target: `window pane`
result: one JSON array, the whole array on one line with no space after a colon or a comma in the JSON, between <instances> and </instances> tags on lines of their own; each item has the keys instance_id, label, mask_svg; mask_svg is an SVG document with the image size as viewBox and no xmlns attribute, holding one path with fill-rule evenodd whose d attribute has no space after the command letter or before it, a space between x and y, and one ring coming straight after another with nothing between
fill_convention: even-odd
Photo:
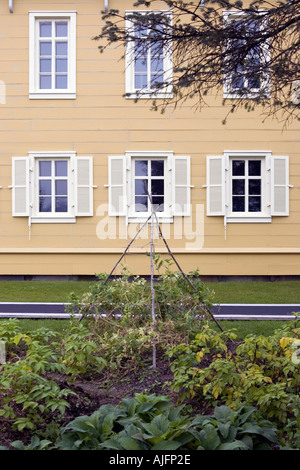
<instances>
[{"instance_id":1,"label":"window pane","mask_svg":"<svg viewBox=\"0 0 300 470\"><path fill-rule=\"evenodd\" d=\"M146 197L137 196L136 198L135 196L135 212L147 212L148 210L148 198Z\"/></svg>"},{"instance_id":2,"label":"window pane","mask_svg":"<svg viewBox=\"0 0 300 470\"><path fill-rule=\"evenodd\" d=\"M152 160L151 163L151 175L154 176L164 176L164 161L160 160Z\"/></svg>"},{"instance_id":3,"label":"window pane","mask_svg":"<svg viewBox=\"0 0 300 470\"><path fill-rule=\"evenodd\" d=\"M232 183L232 194L235 195L244 195L245 193L245 180L233 180Z\"/></svg>"},{"instance_id":4,"label":"window pane","mask_svg":"<svg viewBox=\"0 0 300 470\"><path fill-rule=\"evenodd\" d=\"M139 180L135 180L135 195L147 195L147 180L143 179Z\"/></svg>"},{"instance_id":5,"label":"window pane","mask_svg":"<svg viewBox=\"0 0 300 470\"><path fill-rule=\"evenodd\" d=\"M55 80L55 88L58 89L67 89L67 85L68 80L67 79L67 75L56 75Z\"/></svg>"},{"instance_id":6,"label":"window pane","mask_svg":"<svg viewBox=\"0 0 300 470\"><path fill-rule=\"evenodd\" d=\"M150 46L151 56L152 57L161 57L161 59L164 55L164 51L163 44L161 41L155 41L157 42L152 42Z\"/></svg>"},{"instance_id":7,"label":"window pane","mask_svg":"<svg viewBox=\"0 0 300 470\"><path fill-rule=\"evenodd\" d=\"M55 183L55 194L58 195L64 195L64 196L68 195L68 187L67 180L56 180Z\"/></svg>"},{"instance_id":8,"label":"window pane","mask_svg":"<svg viewBox=\"0 0 300 470\"><path fill-rule=\"evenodd\" d=\"M249 161L248 172L249 172L249 176L261 176L261 161L257 160L258 161Z\"/></svg>"},{"instance_id":9,"label":"window pane","mask_svg":"<svg viewBox=\"0 0 300 470\"><path fill-rule=\"evenodd\" d=\"M163 72L163 59L152 59L151 62L151 72Z\"/></svg>"},{"instance_id":10,"label":"window pane","mask_svg":"<svg viewBox=\"0 0 300 470\"><path fill-rule=\"evenodd\" d=\"M261 180L252 179L251 181L249 178L249 195L260 195L261 193Z\"/></svg>"},{"instance_id":11,"label":"window pane","mask_svg":"<svg viewBox=\"0 0 300 470\"><path fill-rule=\"evenodd\" d=\"M151 194L154 195L164 195L164 180L152 180L151 183Z\"/></svg>"},{"instance_id":12,"label":"window pane","mask_svg":"<svg viewBox=\"0 0 300 470\"><path fill-rule=\"evenodd\" d=\"M261 197L259 196L250 196L249 199L249 212L260 212L261 210Z\"/></svg>"},{"instance_id":13,"label":"window pane","mask_svg":"<svg viewBox=\"0 0 300 470\"><path fill-rule=\"evenodd\" d=\"M51 195L51 180L40 180L39 183L39 195Z\"/></svg>"},{"instance_id":14,"label":"window pane","mask_svg":"<svg viewBox=\"0 0 300 470\"><path fill-rule=\"evenodd\" d=\"M148 161L135 160L135 175L138 176L148 176Z\"/></svg>"},{"instance_id":15,"label":"window pane","mask_svg":"<svg viewBox=\"0 0 300 470\"><path fill-rule=\"evenodd\" d=\"M260 87L260 81L258 77L250 77L248 80L248 88L251 89L259 89Z\"/></svg>"},{"instance_id":16,"label":"window pane","mask_svg":"<svg viewBox=\"0 0 300 470\"><path fill-rule=\"evenodd\" d=\"M232 202L233 206L232 208L233 212L244 212L245 210L245 198L240 196L234 196Z\"/></svg>"},{"instance_id":17,"label":"window pane","mask_svg":"<svg viewBox=\"0 0 300 470\"><path fill-rule=\"evenodd\" d=\"M39 175L42 176L51 176L51 161L39 161Z\"/></svg>"},{"instance_id":18,"label":"window pane","mask_svg":"<svg viewBox=\"0 0 300 470\"><path fill-rule=\"evenodd\" d=\"M147 76L146 74L142 74L140 75L135 75L135 89L142 89L147 88Z\"/></svg>"},{"instance_id":19,"label":"window pane","mask_svg":"<svg viewBox=\"0 0 300 470\"><path fill-rule=\"evenodd\" d=\"M40 75L40 89L51 89L51 75Z\"/></svg>"},{"instance_id":20,"label":"window pane","mask_svg":"<svg viewBox=\"0 0 300 470\"><path fill-rule=\"evenodd\" d=\"M51 37L52 35L52 26L51 22L40 22L40 37Z\"/></svg>"},{"instance_id":21,"label":"window pane","mask_svg":"<svg viewBox=\"0 0 300 470\"><path fill-rule=\"evenodd\" d=\"M56 60L56 72L67 72L68 64L67 65L67 60L66 58L60 59L61 58L57 59Z\"/></svg>"},{"instance_id":22,"label":"window pane","mask_svg":"<svg viewBox=\"0 0 300 470\"><path fill-rule=\"evenodd\" d=\"M40 59L40 72L51 72L51 60L50 58L48 59Z\"/></svg>"},{"instance_id":23,"label":"window pane","mask_svg":"<svg viewBox=\"0 0 300 470\"><path fill-rule=\"evenodd\" d=\"M51 212L51 197L40 197L39 200L39 212Z\"/></svg>"},{"instance_id":24,"label":"window pane","mask_svg":"<svg viewBox=\"0 0 300 470\"><path fill-rule=\"evenodd\" d=\"M40 42L40 56L51 56L52 52L52 46L51 42Z\"/></svg>"},{"instance_id":25,"label":"window pane","mask_svg":"<svg viewBox=\"0 0 300 470\"><path fill-rule=\"evenodd\" d=\"M135 60L135 71L138 72L146 72L147 70L147 63L145 59L141 58Z\"/></svg>"},{"instance_id":26,"label":"window pane","mask_svg":"<svg viewBox=\"0 0 300 470\"><path fill-rule=\"evenodd\" d=\"M67 161L55 161L55 176L67 176Z\"/></svg>"},{"instance_id":27,"label":"window pane","mask_svg":"<svg viewBox=\"0 0 300 470\"><path fill-rule=\"evenodd\" d=\"M163 83L163 74L151 74L151 88L154 88L158 86Z\"/></svg>"},{"instance_id":28,"label":"window pane","mask_svg":"<svg viewBox=\"0 0 300 470\"><path fill-rule=\"evenodd\" d=\"M64 55L64 56L68 55L68 46L67 42L56 42L56 55L59 56Z\"/></svg>"},{"instance_id":29,"label":"window pane","mask_svg":"<svg viewBox=\"0 0 300 470\"><path fill-rule=\"evenodd\" d=\"M55 212L68 212L68 198L66 197L56 197L55 200Z\"/></svg>"},{"instance_id":30,"label":"window pane","mask_svg":"<svg viewBox=\"0 0 300 470\"><path fill-rule=\"evenodd\" d=\"M164 210L164 197L160 197L156 196L152 198L152 202L155 210L158 212L163 212Z\"/></svg>"},{"instance_id":31,"label":"window pane","mask_svg":"<svg viewBox=\"0 0 300 470\"><path fill-rule=\"evenodd\" d=\"M245 174L245 161L241 160L243 161L234 160L233 162L232 160L232 172L233 176L244 176Z\"/></svg>"},{"instance_id":32,"label":"window pane","mask_svg":"<svg viewBox=\"0 0 300 470\"><path fill-rule=\"evenodd\" d=\"M57 22L56 21L55 26L56 37L67 37L68 33L68 23L66 22Z\"/></svg>"}]
</instances>

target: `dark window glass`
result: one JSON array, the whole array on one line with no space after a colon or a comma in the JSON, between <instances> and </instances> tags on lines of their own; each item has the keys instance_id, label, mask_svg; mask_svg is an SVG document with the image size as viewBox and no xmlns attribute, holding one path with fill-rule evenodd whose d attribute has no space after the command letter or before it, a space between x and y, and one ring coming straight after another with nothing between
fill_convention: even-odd
<instances>
[{"instance_id":1,"label":"dark window glass","mask_svg":"<svg viewBox=\"0 0 300 470\"><path fill-rule=\"evenodd\" d=\"M233 199L233 212L245 212L245 197L239 196L234 196Z\"/></svg>"},{"instance_id":2,"label":"dark window glass","mask_svg":"<svg viewBox=\"0 0 300 470\"><path fill-rule=\"evenodd\" d=\"M261 161L257 160L253 160L255 161L249 161L248 168L249 176L261 176Z\"/></svg>"},{"instance_id":3,"label":"dark window glass","mask_svg":"<svg viewBox=\"0 0 300 470\"><path fill-rule=\"evenodd\" d=\"M232 194L235 195L244 195L245 193L245 180L239 179L232 181Z\"/></svg>"},{"instance_id":4,"label":"dark window glass","mask_svg":"<svg viewBox=\"0 0 300 470\"><path fill-rule=\"evenodd\" d=\"M260 195L261 193L261 180L251 179L253 180L249 180L249 195Z\"/></svg>"},{"instance_id":5,"label":"dark window glass","mask_svg":"<svg viewBox=\"0 0 300 470\"><path fill-rule=\"evenodd\" d=\"M244 176L245 174L245 161L241 160L242 161L235 160L233 161L232 162L232 172L233 176Z\"/></svg>"},{"instance_id":6,"label":"dark window glass","mask_svg":"<svg viewBox=\"0 0 300 470\"><path fill-rule=\"evenodd\" d=\"M249 196L249 212L261 212L261 197L259 196Z\"/></svg>"},{"instance_id":7,"label":"dark window glass","mask_svg":"<svg viewBox=\"0 0 300 470\"><path fill-rule=\"evenodd\" d=\"M164 180L152 180L151 183L151 194L154 195L164 195Z\"/></svg>"}]
</instances>

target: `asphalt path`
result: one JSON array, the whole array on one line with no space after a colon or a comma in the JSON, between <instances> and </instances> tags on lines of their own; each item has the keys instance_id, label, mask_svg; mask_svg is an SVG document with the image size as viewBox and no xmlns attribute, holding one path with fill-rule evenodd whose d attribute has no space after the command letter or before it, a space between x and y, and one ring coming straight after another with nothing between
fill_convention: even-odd
<instances>
[{"instance_id":1,"label":"asphalt path","mask_svg":"<svg viewBox=\"0 0 300 470\"><path fill-rule=\"evenodd\" d=\"M216 319L231 320L287 320L295 318L294 312L300 312L300 304L214 304L213 309L213 313ZM2 302L0 305L0 318L33 318L40 319L45 318L68 319L71 315L65 311L68 304L60 303L56 303L20 302L16 303L8 302ZM75 312L74 316L78 316Z\"/></svg>"}]
</instances>

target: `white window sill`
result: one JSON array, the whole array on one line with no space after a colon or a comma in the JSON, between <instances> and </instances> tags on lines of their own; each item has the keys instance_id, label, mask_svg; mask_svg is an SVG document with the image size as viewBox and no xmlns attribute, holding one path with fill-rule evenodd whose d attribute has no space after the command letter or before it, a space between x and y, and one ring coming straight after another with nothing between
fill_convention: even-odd
<instances>
[{"instance_id":1,"label":"white window sill","mask_svg":"<svg viewBox=\"0 0 300 470\"><path fill-rule=\"evenodd\" d=\"M249 93L245 94L244 93L240 94L235 92L229 92L231 91L225 92L223 94L223 98L226 99L255 99L259 98L264 99L269 99L271 98L270 93L267 93L263 96L261 96L261 91L260 91L254 90L256 91L249 91Z\"/></svg>"},{"instance_id":2,"label":"white window sill","mask_svg":"<svg viewBox=\"0 0 300 470\"><path fill-rule=\"evenodd\" d=\"M147 219L150 216L146 216L144 217L129 217L128 219L128 223L145 223ZM162 223L173 223L173 217L165 217L167 216L161 217L157 216L159 222ZM151 223L151 217L148 222L149 223ZM154 219L156 222L155 218Z\"/></svg>"},{"instance_id":3,"label":"white window sill","mask_svg":"<svg viewBox=\"0 0 300 470\"><path fill-rule=\"evenodd\" d=\"M35 216L31 218L31 223L75 223L76 221L76 217L72 216L59 217L55 216L51 217L39 217Z\"/></svg>"},{"instance_id":4,"label":"white window sill","mask_svg":"<svg viewBox=\"0 0 300 470\"><path fill-rule=\"evenodd\" d=\"M248 216L229 216L227 217L226 218L226 222L229 223L271 223L272 219L272 217L270 216L258 216L254 217Z\"/></svg>"},{"instance_id":5,"label":"white window sill","mask_svg":"<svg viewBox=\"0 0 300 470\"><path fill-rule=\"evenodd\" d=\"M29 99L76 99L76 93L72 92L66 92L62 93L52 92L46 93L48 92L32 92L30 93L29 94Z\"/></svg>"},{"instance_id":6,"label":"white window sill","mask_svg":"<svg viewBox=\"0 0 300 470\"><path fill-rule=\"evenodd\" d=\"M127 92L125 96L127 100L128 99L171 99L173 96L172 92L160 92L156 93L153 89L153 91Z\"/></svg>"}]
</instances>

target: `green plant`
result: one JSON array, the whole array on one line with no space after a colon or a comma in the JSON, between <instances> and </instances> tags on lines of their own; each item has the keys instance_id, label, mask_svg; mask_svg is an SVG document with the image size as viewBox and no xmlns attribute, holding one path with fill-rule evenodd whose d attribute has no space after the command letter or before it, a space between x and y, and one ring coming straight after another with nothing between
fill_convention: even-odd
<instances>
[{"instance_id":1,"label":"green plant","mask_svg":"<svg viewBox=\"0 0 300 470\"><path fill-rule=\"evenodd\" d=\"M257 406L267 418L274 418L282 424L286 423L291 412L289 404L292 397L297 396L300 384L300 371L299 364L293 362L285 349L280 346L280 339L283 333L279 331L272 337L257 337L253 335L248 336L242 344L230 344L235 349L231 352L227 351L227 343L220 337L220 333L210 331L208 337L214 337L214 340L202 341L201 334L188 344L182 344L170 349L168 353L173 360L171 367L174 373L174 380L170 387L181 395L181 400L196 396L213 406L221 403L237 409L241 402ZM292 333L297 336L298 332L292 323ZM204 337L208 333L203 333Z\"/></svg>"},{"instance_id":2,"label":"green plant","mask_svg":"<svg viewBox=\"0 0 300 470\"><path fill-rule=\"evenodd\" d=\"M161 396L136 394L134 398L128 398L123 400L120 406L105 405L90 416L84 416L77 418L68 424L62 431L61 436L56 443L58 448L64 450L154 450L224 450L243 449L247 450L270 449L272 445L278 447L277 430L271 423L263 419L255 408L243 406L235 412L224 406L216 408L213 415L198 415L194 418L183 413L183 407L174 407L168 396Z\"/></svg>"},{"instance_id":3,"label":"green plant","mask_svg":"<svg viewBox=\"0 0 300 470\"><path fill-rule=\"evenodd\" d=\"M254 407L242 406L235 412L226 406L215 407L214 413L210 416L204 415L198 415L192 422L190 431L199 443L198 450L271 450L272 446L279 449L279 443L276 428L268 421L264 420Z\"/></svg>"},{"instance_id":4,"label":"green plant","mask_svg":"<svg viewBox=\"0 0 300 470\"><path fill-rule=\"evenodd\" d=\"M63 337L61 348L61 361L65 368L65 373L70 376L73 381L78 375L96 371L102 371L106 364L106 360L102 357L97 355L100 346L93 339L93 335L90 330L80 323L76 326L73 326L69 332Z\"/></svg>"}]
</instances>

